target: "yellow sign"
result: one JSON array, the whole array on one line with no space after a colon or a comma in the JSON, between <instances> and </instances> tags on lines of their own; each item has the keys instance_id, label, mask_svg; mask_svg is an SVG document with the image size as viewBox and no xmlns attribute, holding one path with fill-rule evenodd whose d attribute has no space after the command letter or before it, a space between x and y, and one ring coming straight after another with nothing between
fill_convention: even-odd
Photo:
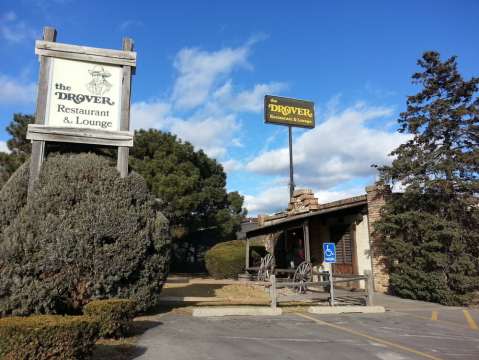
<instances>
[{"instance_id":1,"label":"yellow sign","mask_svg":"<svg viewBox=\"0 0 479 360\"><path fill-rule=\"evenodd\" d=\"M266 95L264 103L265 117L265 122L270 123L297 127L314 128L315 126L315 122L314 103L309 101Z\"/></svg>"}]
</instances>

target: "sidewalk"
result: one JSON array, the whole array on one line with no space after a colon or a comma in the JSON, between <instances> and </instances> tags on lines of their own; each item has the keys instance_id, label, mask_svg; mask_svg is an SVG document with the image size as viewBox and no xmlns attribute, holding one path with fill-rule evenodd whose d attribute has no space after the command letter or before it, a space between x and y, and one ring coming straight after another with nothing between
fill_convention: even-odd
<instances>
[{"instance_id":1,"label":"sidewalk","mask_svg":"<svg viewBox=\"0 0 479 360\"><path fill-rule=\"evenodd\" d=\"M406 299L380 293L374 293L374 305L378 305L383 306L388 310L399 311L422 311L446 309L464 309L461 307L446 306L439 304L416 300Z\"/></svg>"}]
</instances>

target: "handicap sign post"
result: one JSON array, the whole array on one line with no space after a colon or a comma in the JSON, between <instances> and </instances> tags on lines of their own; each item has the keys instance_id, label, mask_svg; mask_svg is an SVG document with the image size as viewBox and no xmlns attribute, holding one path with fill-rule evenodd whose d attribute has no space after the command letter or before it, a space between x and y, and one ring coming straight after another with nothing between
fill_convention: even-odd
<instances>
[{"instance_id":1,"label":"handicap sign post","mask_svg":"<svg viewBox=\"0 0 479 360\"><path fill-rule=\"evenodd\" d=\"M324 262L329 263L336 263L336 247L335 243L323 243Z\"/></svg>"},{"instance_id":2,"label":"handicap sign post","mask_svg":"<svg viewBox=\"0 0 479 360\"><path fill-rule=\"evenodd\" d=\"M326 263L336 263L336 247L335 243L323 243L323 247L324 261ZM329 270L330 293L330 305L334 307L334 293L333 280L332 265Z\"/></svg>"}]
</instances>

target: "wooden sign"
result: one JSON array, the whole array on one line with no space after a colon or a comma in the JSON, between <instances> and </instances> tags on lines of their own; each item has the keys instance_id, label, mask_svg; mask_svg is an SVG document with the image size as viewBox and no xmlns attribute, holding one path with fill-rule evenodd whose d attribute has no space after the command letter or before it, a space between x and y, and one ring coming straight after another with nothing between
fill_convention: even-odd
<instances>
[{"instance_id":1,"label":"wooden sign","mask_svg":"<svg viewBox=\"0 0 479 360\"><path fill-rule=\"evenodd\" d=\"M315 120L314 103L309 101L274 96L266 95L264 102L264 110L265 122L275 124L298 127L309 128L315 128Z\"/></svg>"},{"instance_id":2,"label":"wooden sign","mask_svg":"<svg viewBox=\"0 0 479 360\"><path fill-rule=\"evenodd\" d=\"M113 146L118 147L118 156L117 167L122 177L127 176L129 147L133 147L133 134L130 130L130 116L131 78L136 66L136 54L133 50L133 41L128 38L123 39L123 50L96 48L58 43L56 41L56 30L45 26L42 40L36 41L35 52L39 56L40 66L35 123L28 126L27 139L32 140L32 156L30 166L29 192L38 177L44 155L45 142L69 142Z\"/></svg>"},{"instance_id":3,"label":"wooden sign","mask_svg":"<svg viewBox=\"0 0 479 360\"><path fill-rule=\"evenodd\" d=\"M47 106L45 120L45 125L50 126L109 130L120 131L120 126L122 79L122 66L114 66L95 63L57 58L53 58L49 78L49 91L47 97Z\"/></svg>"}]
</instances>

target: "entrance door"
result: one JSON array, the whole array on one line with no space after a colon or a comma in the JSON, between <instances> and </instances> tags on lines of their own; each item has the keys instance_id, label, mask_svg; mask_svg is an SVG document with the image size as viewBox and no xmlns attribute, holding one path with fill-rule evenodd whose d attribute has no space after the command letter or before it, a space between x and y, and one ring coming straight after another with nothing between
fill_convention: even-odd
<instances>
[{"instance_id":1,"label":"entrance door","mask_svg":"<svg viewBox=\"0 0 479 360\"><path fill-rule=\"evenodd\" d=\"M336 263L332 264L333 274L354 274L353 263L353 244L351 230L351 225L340 224L342 225L335 225L330 228L330 234L331 242L334 242L336 245Z\"/></svg>"}]
</instances>

